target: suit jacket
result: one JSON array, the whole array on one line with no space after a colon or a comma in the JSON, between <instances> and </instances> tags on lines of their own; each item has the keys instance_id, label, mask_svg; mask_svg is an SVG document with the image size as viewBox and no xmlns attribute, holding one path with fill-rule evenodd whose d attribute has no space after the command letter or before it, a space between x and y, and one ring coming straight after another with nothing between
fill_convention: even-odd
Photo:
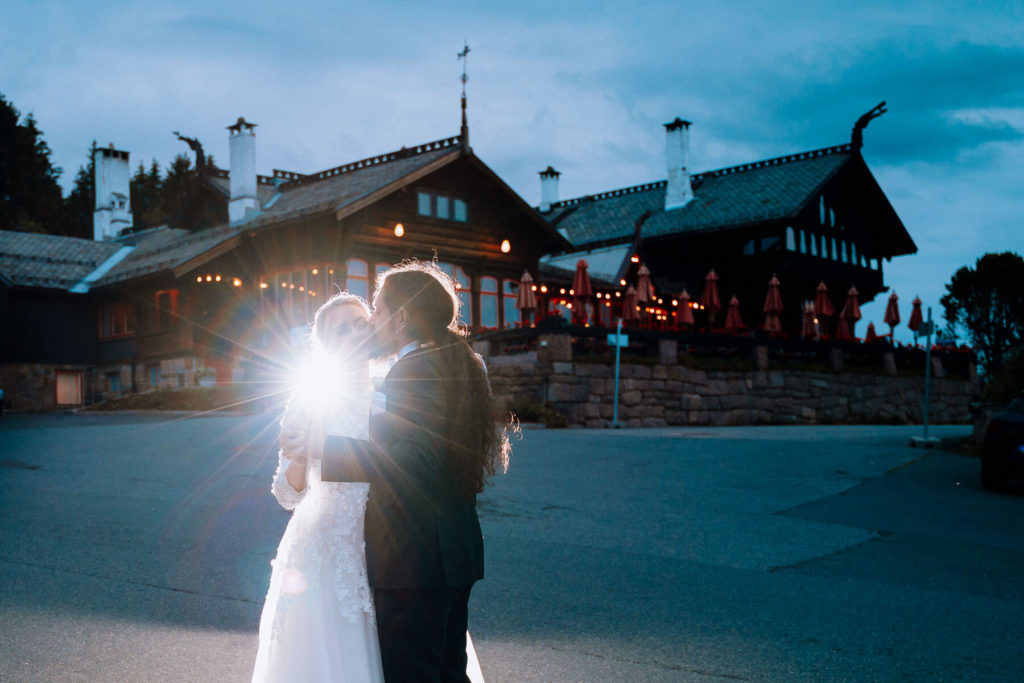
<instances>
[{"instance_id":1,"label":"suit jacket","mask_svg":"<svg viewBox=\"0 0 1024 683\"><path fill-rule=\"evenodd\" d=\"M322 477L325 481L370 482L365 522L366 556L369 582L374 588L405 589L467 586L483 577L483 541L476 510L476 494L464 494L457 489L450 465L450 450L445 437L445 393L453 383L439 353L429 348L413 351L398 361L385 378L386 412L371 418L369 442L332 436L325 438Z\"/></svg>"}]
</instances>

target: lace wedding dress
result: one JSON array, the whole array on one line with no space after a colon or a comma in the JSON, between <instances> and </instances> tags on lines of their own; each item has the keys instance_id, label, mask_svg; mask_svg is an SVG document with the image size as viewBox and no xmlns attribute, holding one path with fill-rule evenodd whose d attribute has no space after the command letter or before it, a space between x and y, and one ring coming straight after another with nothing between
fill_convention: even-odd
<instances>
[{"instance_id":1,"label":"lace wedding dress","mask_svg":"<svg viewBox=\"0 0 1024 683\"><path fill-rule=\"evenodd\" d=\"M259 627L259 642L252 683L314 682L367 683L383 681L372 594L368 584L365 560L364 521L369 483L321 482L320 471L326 420L331 421L331 433L367 439L371 399L369 383L364 390L348 392L341 413L325 417L294 403L288 407L282 422L306 421L311 433L305 490L297 492L284 477L289 462L280 454L271 492L285 509L294 510L272 564L270 584ZM467 633L468 675L471 681L484 682L475 651Z\"/></svg>"}]
</instances>

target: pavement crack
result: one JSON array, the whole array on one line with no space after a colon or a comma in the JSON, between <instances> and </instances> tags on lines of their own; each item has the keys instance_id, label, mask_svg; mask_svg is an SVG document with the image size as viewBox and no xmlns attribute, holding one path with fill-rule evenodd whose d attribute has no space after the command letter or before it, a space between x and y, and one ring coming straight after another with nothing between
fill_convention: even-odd
<instances>
[{"instance_id":1,"label":"pavement crack","mask_svg":"<svg viewBox=\"0 0 1024 683\"><path fill-rule=\"evenodd\" d=\"M546 645L546 649L563 652L586 655L598 659L633 665L649 665L653 664L664 669L674 671L681 671L711 677L731 680L748 681L749 678L735 674L719 673L680 664L668 664L661 662L640 660L622 657L610 656L604 653L588 651L584 649Z\"/></svg>"},{"instance_id":2,"label":"pavement crack","mask_svg":"<svg viewBox=\"0 0 1024 683\"><path fill-rule=\"evenodd\" d=\"M832 552L801 560L792 564L775 566L768 569L766 573L771 573L779 571L795 569L814 563L826 558L833 557L857 547L871 543L881 538L892 535L893 531L883 530L868 530L872 535L868 538L858 542L838 548Z\"/></svg>"},{"instance_id":3,"label":"pavement crack","mask_svg":"<svg viewBox=\"0 0 1024 683\"><path fill-rule=\"evenodd\" d=\"M258 602L243 598L207 593L188 589L105 575L97 573L74 570L5 558L0 558L0 562L9 564L67 574L151 588L165 591L199 596L255 605L263 605L262 601Z\"/></svg>"}]
</instances>

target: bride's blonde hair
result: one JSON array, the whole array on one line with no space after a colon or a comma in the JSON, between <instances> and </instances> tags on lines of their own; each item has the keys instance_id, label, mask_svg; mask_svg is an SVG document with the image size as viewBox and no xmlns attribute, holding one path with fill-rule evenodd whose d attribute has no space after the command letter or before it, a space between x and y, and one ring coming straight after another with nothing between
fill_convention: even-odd
<instances>
[{"instance_id":1,"label":"bride's blonde hair","mask_svg":"<svg viewBox=\"0 0 1024 683\"><path fill-rule=\"evenodd\" d=\"M337 306L344 305L354 305L359 307L368 319L370 315L370 310L366 301L360 297L347 291L342 291L335 294L319 307L315 313L313 322L310 328L309 337L310 345L315 349L321 348L322 340L319 333L319 327L322 320L328 311Z\"/></svg>"}]
</instances>

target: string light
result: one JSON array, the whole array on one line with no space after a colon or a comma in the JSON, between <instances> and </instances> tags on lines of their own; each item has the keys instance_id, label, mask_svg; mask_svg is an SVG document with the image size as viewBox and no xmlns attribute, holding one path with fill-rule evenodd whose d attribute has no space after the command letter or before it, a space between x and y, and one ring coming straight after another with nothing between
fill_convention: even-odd
<instances>
[{"instance_id":1,"label":"string light","mask_svg":"<svg viewBox=\"0 0 1024 683\"><path fill-rule=\"evenodd\" d=\"M234 278L232 284L236 287L241 287L242 285L242 281L238 278Z\"/></svg>"},{"instance_id":2,"label":"string light","mask_svg":"<svg viewBox=\"0 0 1024 683\"><path fill-rule=\"evenodd\" d=\"M541 293L547 293L548 289L546 285L541 285L540 289Z\"/></svg>"},{"instance_id":3,"label":"string light","mask_svg":"<svg viewBox=\"0 0 1024 683\"><path fill-rule=\"evenodd\" d=\"M537 285L532 285L531 288L532 291L536 292L538 288Z\"/></svg>"},{"instance_id":4,"label":"string light","mask_svg":"<svg viewBox=\"0 0 1024 683\"><path fill-rule=\"evenodd\" d=\"M620 285L622 286L626 286L626 280L624 279L620 279Z\"/></svg>"},{"instance_id":5,"label":"string light","mask_svg":"<svg viewBox=\"0 0 1024 683\"><path fill-rule=\"evenodd\" d=\"M212 277L211 275L207 275L205 279L206 279L207 282L211 282L212 281Z\"/></svg>"},{"instance_id":6,"label":"string light","mask_svg":"<svg viewBox=\"0 0 1024 683\"><path fill-rule=\"evenodd\" d=\"M559 293L563 295L566 294L566 290L564 288L560 288Z\"/></svg>"},{"instance_id":7,"label":"string light","mask_svg":"<svg viewBox=\"0 0 1024 683\"><path fill-rule=\"evenodd\" d=\"M318 275L319 272L317 268L313 268L315 269L312 269L312 274L314 275Z\"/></svg>"},{"instance_id":8,"label":"string light","mask_svg":"<svg viewBox=\"0 0 1024 683\"><path fill-rule=\"evenodd\" d=\"M402 223L396 223L394 230L394 235L399 238L403 237L405 233L404 227Z\"/></svg>"},{"instance_id":9,"label":"string light","mask_svg":"<svg viewBox=\"0 0 1024 683\"><path fill-rule=\"evenodd\" d=\"M269 286L266 282L262 282L258 285L261 289L265 289Z\"/></svg>"},{"instance_id":10,"label":"string light","mask_svg":"<svg viewBox=\"0 0 1024 683\"><path fill-rule=\"evenodd\" d=\"M201 283L203 279L202 276L197 276L196 281L198 282L196 283Z\"/></svg>"},{"instance_id":11,"label":"string light","mask_svg":"<svg viewBox=\"0 0 1024 683\"><path fill-rule=\"evenodd\" d=\"M215 281L220 282L222 278L221 277L219 274L214 277Z\"/></svg>"},{"instance_id":12,"label":"string light","mask_svg":"<svg viewBox=\"0 0 1024 683\"><path fill-rule=\"evenodd\" d=\"M572 289L569 290L569 295L574 296L575 294L574 290Z\"/></svg>"},{"instance_id":13,"label":"string light","mask_svg":"<svg viewBox=\"0 0 1024 683\"><path fill-rule=\"evenodd\" d=\"M500 249L502 253L509 253L511 248L509 240L507 238L501 242Z\"/></svg>"},{"instance_id":14,"label":"string light","mask_svg":"<svg viewBox=\"0 0 1024 683\"><path fill-rule=\"evenodd\" d=\"M631 258L631 262L634 263L639 263L639 259L638 255L633 255Z\"/></svg>"}]
</instances>

